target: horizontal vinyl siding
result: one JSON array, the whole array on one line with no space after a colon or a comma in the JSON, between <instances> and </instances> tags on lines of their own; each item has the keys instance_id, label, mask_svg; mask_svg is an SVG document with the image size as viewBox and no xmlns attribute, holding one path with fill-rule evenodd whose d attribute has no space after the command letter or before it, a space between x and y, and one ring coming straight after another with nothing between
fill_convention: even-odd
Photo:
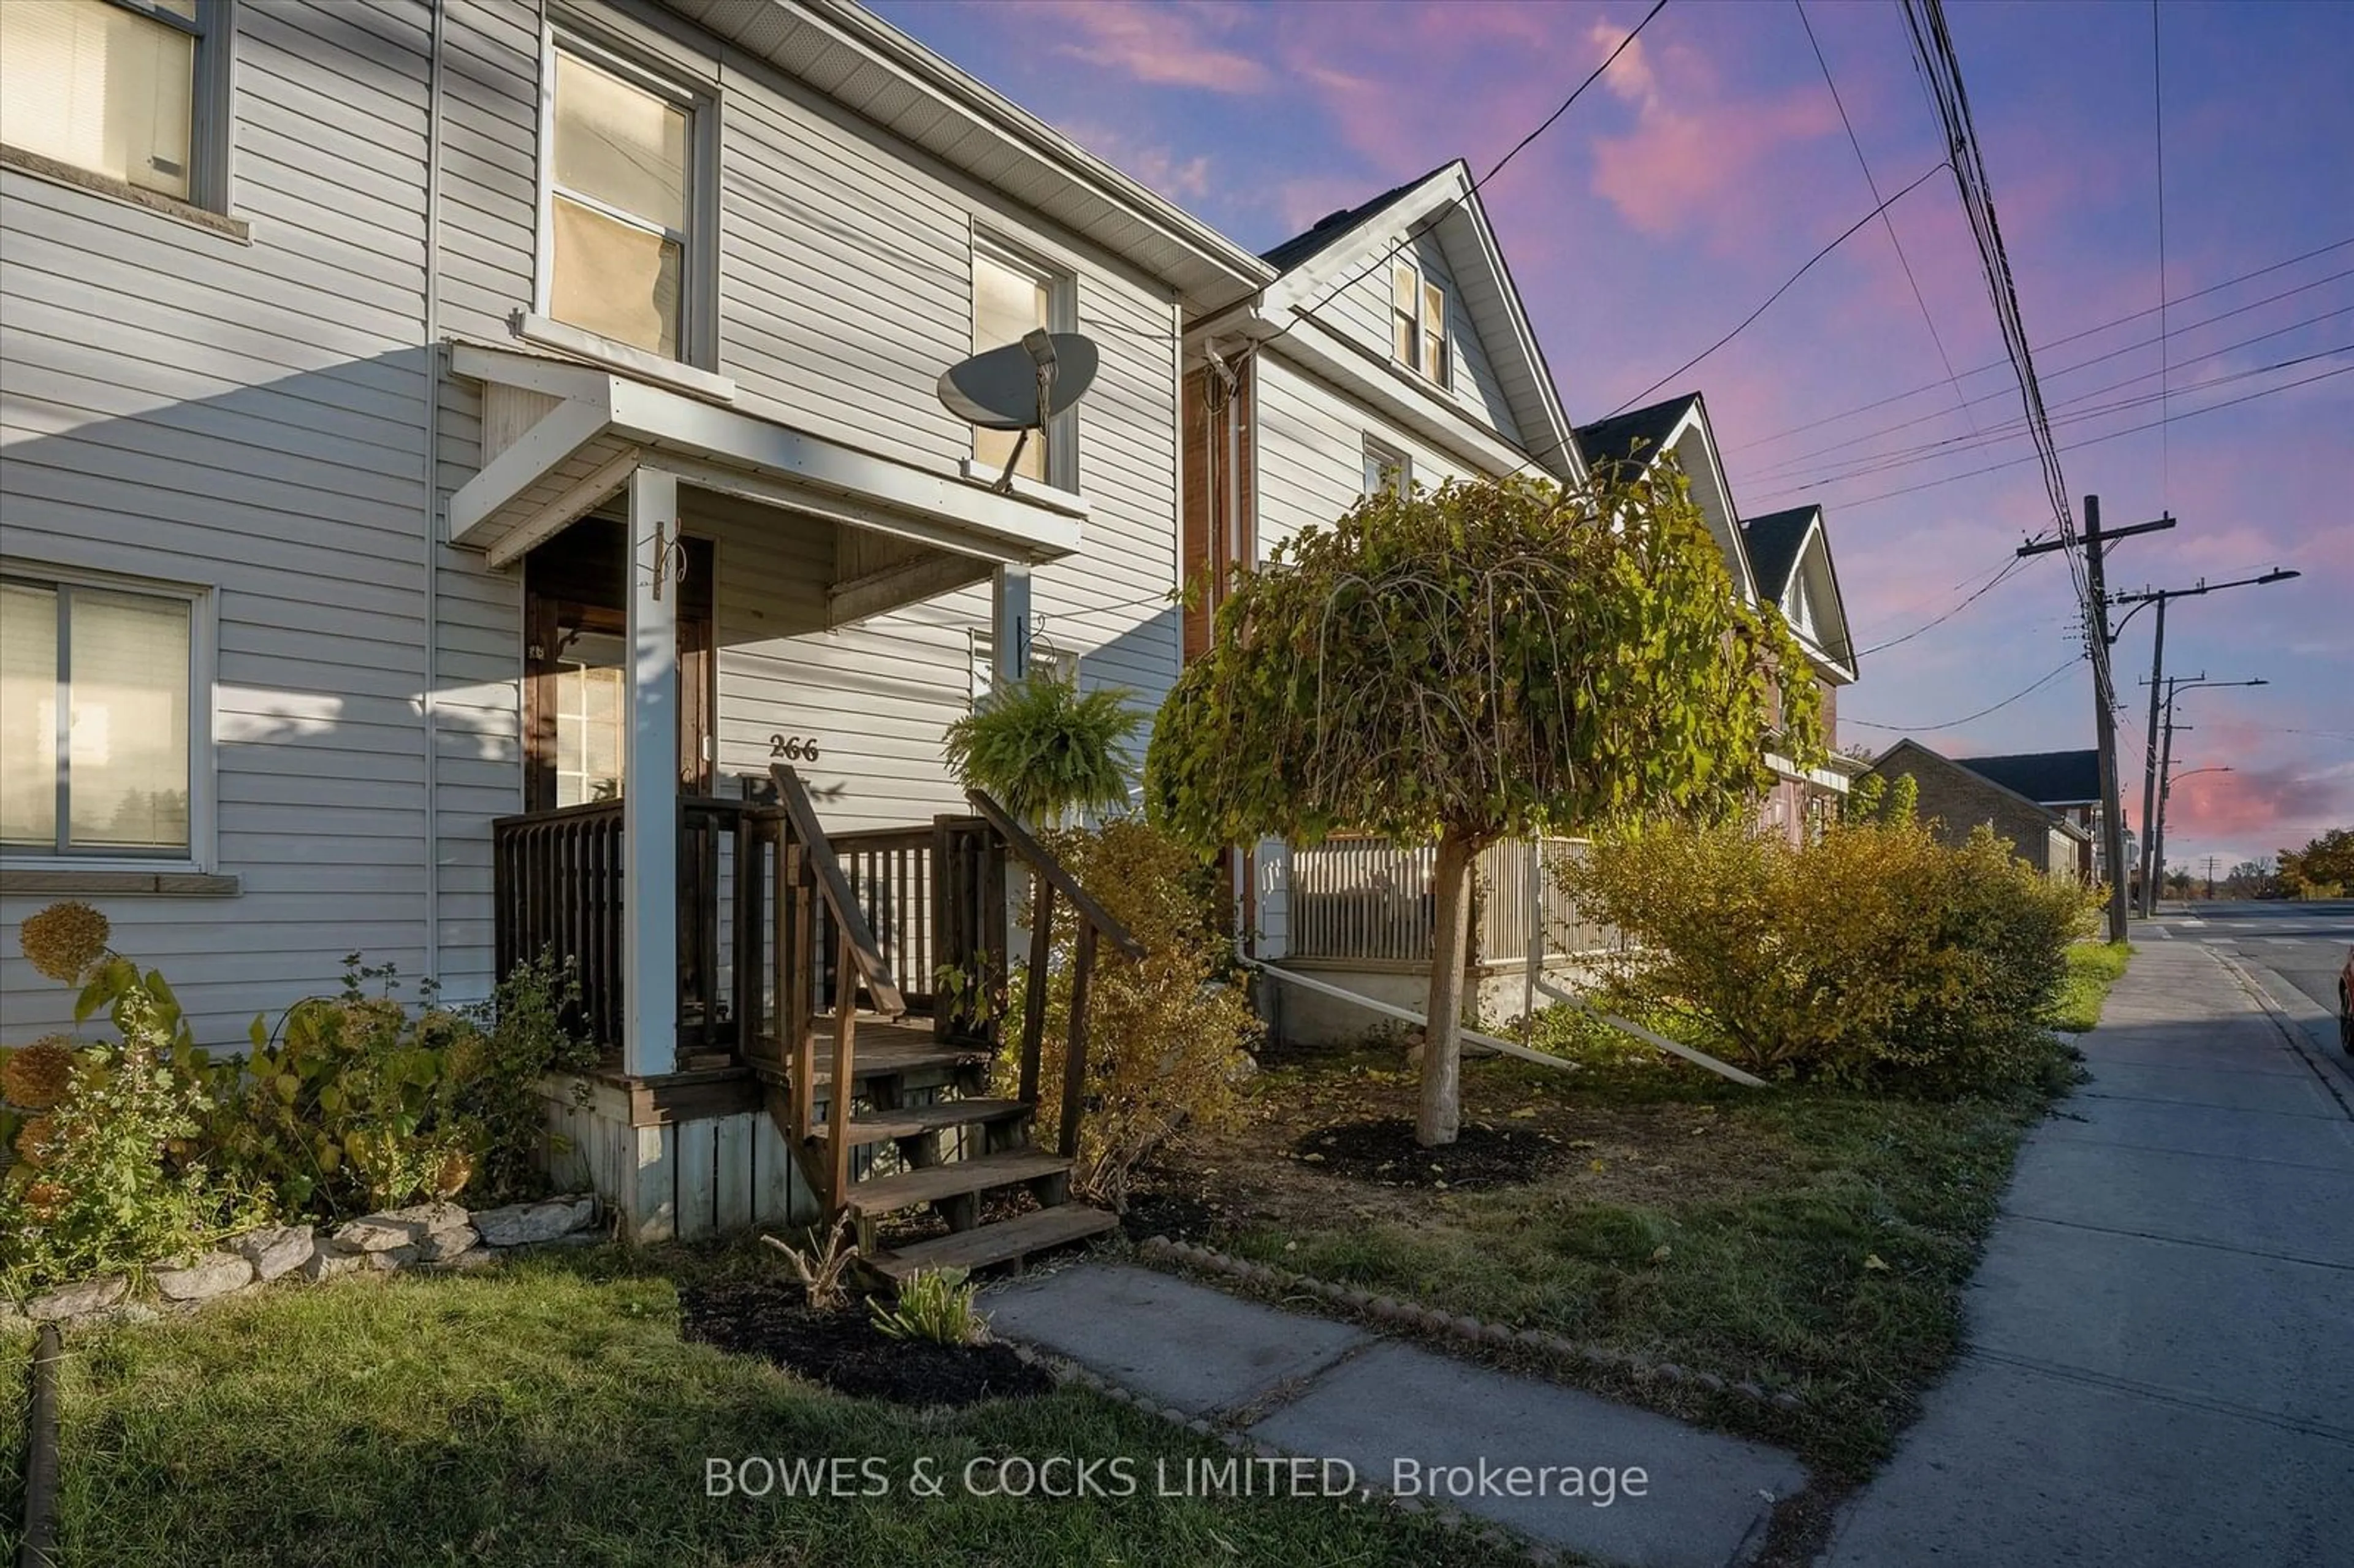
<instances>
[{"instance_id":1,"label":"horizontal vinyl siding","mask_svg":"<svg viewBox=\"0 0 2354 1568\"><path fill-rule=\"evenodd\" d=\"M116 947L168 975L206 1044L240 1044L250 1017L335 985L349 950L417 975L423 961L423 418L428 7L419 0L359 7L249 0L239 5L232 212L252 227L246 245L94 194L0 171L0 551L13 563L115 572L210 588L217 620L210 768L217 817L214 868L241 879L235 898L94 897L114 925ZM69 1022L70 995L22 963L12 929L40 900L0 900L0 1001L9 1040Z\"/></svg>"},{"instance_id":2,"label":"horizontal vinyl siding","mask_svg":"<svg viewBox=\"0 0 2354 1568\"><path fill-rule=\"evenodd\" d=\"M1368 435L1408 457L1416 483L1433 486L1468 471L1452 460L1273 355L1260 356L1255 364L1257 506L1255 523L1257 559L1264 561L1274 546L1309 525L1330 525L1362 499L1363 443ZM1258 846L1255 881L1261 954L1277 959L1287 952L1288 856L1281 842L1267 841Z\"/></svg>"}]
</instances>

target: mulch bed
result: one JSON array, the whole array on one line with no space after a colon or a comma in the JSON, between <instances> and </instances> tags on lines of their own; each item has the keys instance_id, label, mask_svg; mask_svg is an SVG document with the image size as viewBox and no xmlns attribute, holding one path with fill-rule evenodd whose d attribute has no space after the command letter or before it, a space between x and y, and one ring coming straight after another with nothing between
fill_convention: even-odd
<instances>
[{"instance_id":1,"label":"mulch bed","mask_svg":"<svg viewBox=\"0 0 2354 1568\"><path fill-rule=\"evenodd\" d=\"M757 1355L844 1394L911 1405L960 1407L989 1399L1027 1397L1051 1393L1055 1381L1042 1367L1023 1362L1007 1344L945 1346L924 1340L894 1340L874 1329L863 1302L833 1312L812 1311L789 1286L758 1279L729 1279L693 1285L682 1292L682 1337L741 1354Z\"/></svg>"},{"instance_id":2,"label":"mulch bed","mask_svg":"<svg viewBox=\"0 0 2354 1568\"><path fill-rule=\"evenodd\" d=\"M1416 1141L1414 1122L1401 1117L1341 1124L1311 1130L1294 1140L1290 1151L1300 1160L1337 1175L1388 1186L1454 1190L1523 1184L1540 1178L1566 1162L1571 1150L1559 1139L1543 1131L1493 1128L1466 1121L1454 1145L1426 1150Z\"/></svg>"}]
</instances>

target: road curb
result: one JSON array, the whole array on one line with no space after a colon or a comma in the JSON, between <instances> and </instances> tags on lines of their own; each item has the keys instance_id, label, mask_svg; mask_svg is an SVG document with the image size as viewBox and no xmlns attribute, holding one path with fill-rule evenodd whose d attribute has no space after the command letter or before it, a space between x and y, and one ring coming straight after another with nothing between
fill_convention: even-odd
<instances>
[{"instance_id":1,"label":"road curb","mask_svg":"<svg viewBox=\"0 0 2354 1568\"><path fill-rule=\"evenodd\" d=\"M2262 1007L2295 1052L2317 1075L2350 1120L2354 1118L2354 1065L2338 1047L2338 1020L2267 966L2245 957L2230 954L2211 947L2208 950Z\"/></svg>"}]
</instances>

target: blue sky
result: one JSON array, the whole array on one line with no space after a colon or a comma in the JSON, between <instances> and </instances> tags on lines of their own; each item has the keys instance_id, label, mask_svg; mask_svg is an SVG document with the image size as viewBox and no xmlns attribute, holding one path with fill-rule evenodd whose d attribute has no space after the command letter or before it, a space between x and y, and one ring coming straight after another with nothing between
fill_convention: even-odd
<instances>
[{"instance_id":1,"label":"blue sky","mask_svg":"<svg viewBox=\"0 0 2354 1568\"><path fill-rule=\"evenodd\" d=\"M2290 566L2302 579L2178 603L2168 613L2168 669L2272 684L2181 698L2180 769L2230 766L2183 782L2168 816L2169 861L2264 854L2354 819L2354 4L1953 4L1948 14L2072 493L2098 493L2111 526L2174 513L2181 526L2115 547L2113 587L2183 586ZM1645 5L1321 0L1320 4L878 0L882 14L1103 156L1257 249L1458 154L1483 172L1543 119L1643 16ZM1795 5L1672 0L1607 76L1482 192L1574 421L1597 418L1714 341L1874 204ZM2051 524L2007 367L1993 313L1949 175L1938 174L1889 209L1921 302L1879 223L1859 231L1730 344L1666 389L1704 391L1741 505L1754 514L1815 499L1826 506L1848 611L1866 647L1919 628L2000 569L2017 542ZM2052 556L2021 568L1947 623L1873 655L1842 705L1843 742L1917 737L1957 755L2090 744L2089 671L2081 664L1979 720L1930 730L2009 697L2062 664L2076 643L2068 572ZM1806 10L1881 195L1893 195L1944 154L1895 5L1819 2ZM2118 646L2130 815L2137 819L2148 613ZM2159 345L2159 128L2153 79L2153 27L2162 62L2166 343Z\"/></svg>"}]
</instances>

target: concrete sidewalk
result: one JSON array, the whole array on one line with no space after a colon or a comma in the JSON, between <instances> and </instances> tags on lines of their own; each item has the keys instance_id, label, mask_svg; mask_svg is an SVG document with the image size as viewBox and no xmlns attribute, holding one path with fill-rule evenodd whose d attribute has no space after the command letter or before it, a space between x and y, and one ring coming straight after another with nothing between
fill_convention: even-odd
<instances>
[{"instance_id":1,"label":"concrete sidewalk","mask_svg":"<svg viewBox=\"0 0 2354 1568\"><path fill-rule=\"evenodd\" d=\"M1967 1350L1884 1471L1844 1510L1823 1562L1834 1566L2192 1563L2293 1568L2354 1559L2354 1135L2346 1108L2226 966L2198 944L2152 941L2140 949L2084 1046L2093 1079L2029 1139L1968 1302Z\"/></svg>"},{"instance_id":2,"label":"concrete sidewalk","mask_svg":"<svg viewBox=\"0 0 2354 1568\"><path fill-rule=\"evenodd\" d=\"M1298 1457L1349 1461L1362 1484L1400 1491L1398 1463L1456 1471L1476 1494L1440 1490L1435 1501L1602 1562L1660 1568L1722 1568L1749 1560L1763 1544L1773 1502L1804 1488L1806 1474L1792 1456L1543 1382L1505 1374L1342 1324L1280 1310L1147 1268L1092 1262L990 1290L982 1305L999 1333L1069 1358L1161 1405L1208 1419ZM1601 1502L1595 1471L1643 1469L1644 1485ZM1512 1495L1511 1467L1553 1467L1546 1496ZM1585 1496L1559 1496L1572 1466Z\"/></svg>"}]
</instances>

